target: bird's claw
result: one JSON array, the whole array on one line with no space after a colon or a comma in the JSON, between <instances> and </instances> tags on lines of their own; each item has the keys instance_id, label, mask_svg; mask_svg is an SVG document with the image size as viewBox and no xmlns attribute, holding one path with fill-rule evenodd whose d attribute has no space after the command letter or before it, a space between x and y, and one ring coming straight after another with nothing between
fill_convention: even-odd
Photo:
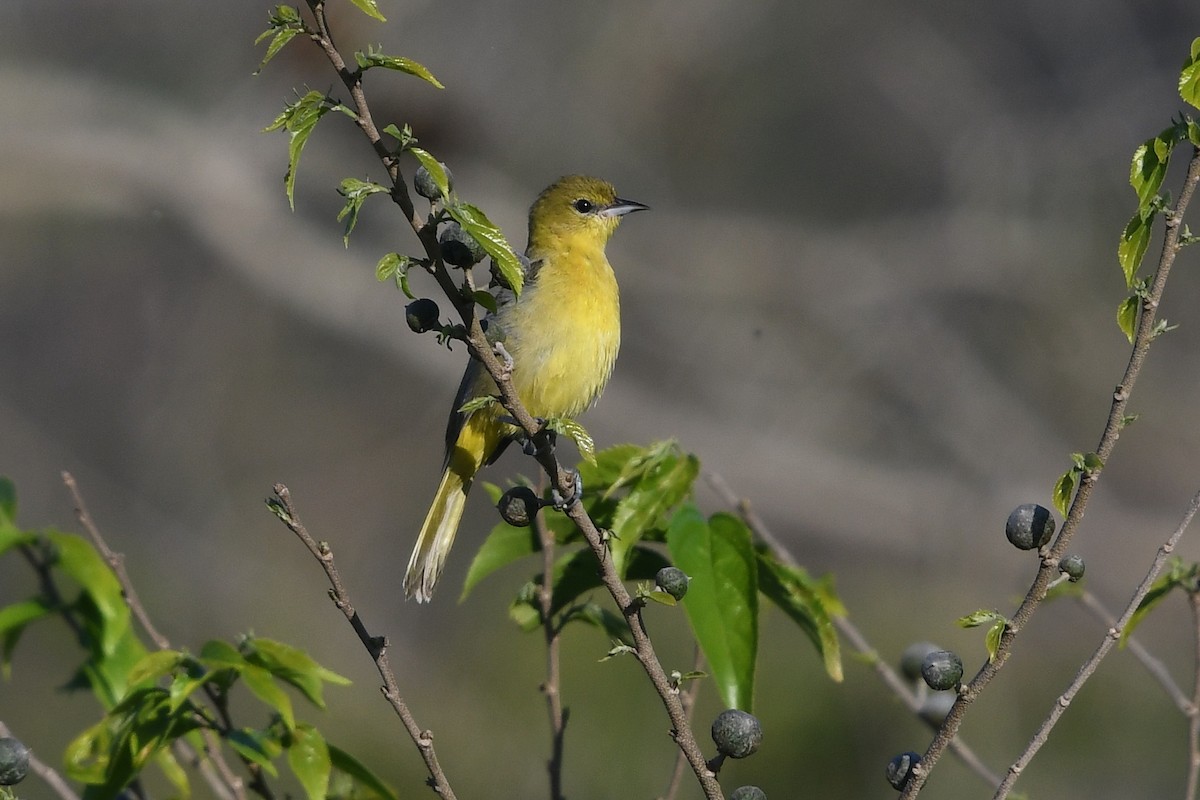
<instances>
[{"instance_id":1,"label":"bird's claw","mask_svg":"<svg viewBox=\"0 0 1200 800\"><path fill-rule=\"evenodd\" d=\"M583 487L582 480L578 469L570 470L571 489L570 493L565 499L557 489L552 489L551 496L552 502L552 506L555 510L564 511L568 510L582 499Z\"/></svg>"}]
</instances>

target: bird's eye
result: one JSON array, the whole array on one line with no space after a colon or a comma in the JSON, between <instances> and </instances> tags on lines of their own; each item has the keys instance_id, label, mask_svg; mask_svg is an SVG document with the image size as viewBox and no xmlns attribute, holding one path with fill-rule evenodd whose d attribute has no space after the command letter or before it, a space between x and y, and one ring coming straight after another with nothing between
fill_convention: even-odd
<instances>
[{"instance_id":1,"label":"bird's eye","mask_svg":"<svg viewBox=\"0 0 1200 800\"><path fill-rule=\"evenodd\" d=\"M581 198L574 201L572 205L575 210L584 214L591 212L594 208L594 204L585 198Z\"/></svg>"}]
</instances>

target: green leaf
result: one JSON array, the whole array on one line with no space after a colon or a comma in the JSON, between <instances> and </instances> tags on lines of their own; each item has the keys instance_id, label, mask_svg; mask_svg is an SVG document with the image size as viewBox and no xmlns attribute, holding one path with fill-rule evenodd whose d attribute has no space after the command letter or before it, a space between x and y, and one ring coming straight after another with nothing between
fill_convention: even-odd
<instances>
[{"instance_id":1,"label":"green leaf","mask_svg":"<svg viewBox=\"0 0 1200 800\"><path fill-rule=\"evenodd\" d=\"M376 50L372 47L368 47L368 51L364 53L360 51L355 53L355 58L359 68L364 71L374 67L381 67L406 73L422 79L439 89L445 89L444 85L425 67L416 61L403 57L390 56ZM443 190L443 195L447 194Z\"/></svg>"},{"instance_id":2,"label":"green leaf","mask_svg":"<svg viewBox=\"0 0 1200 800\"><path fill-rule=\"evenodd\" d=\"M297 9L289 6L278 5L269 16L270 27L255 39L256 45L269 36L273 36L265 54L254 74L259 74L269 61L289 42L297 35L304 32L304 27Z\"/></svg>"},{"instance_id":3,"label":"green leaf","mask_svg":"<svg viewBox=\"0 0 1200 800\"><path fill-rule=\"evenodd\" d=\"M483 395L472 399L463 403L458 409L458 413L468 415L487 407L498 404L498 398L493 395Z\"/></svg>"},{"instance_id":4,"label":"green leaf","mask_svg":"<svg viewBox=\"0 0 1200 800\"><path fill-rule=\"evenodd\" d=\"M228 643L220 640L210 640L204 644L199 654L198 658L211 669L232 668L239 670L247 663L245 657L234 647Z\"/></svg>"},{"instance_id":5,"label":"green leaf","mask_svg":"<svg viewBox=\"0 0 1200 800\"><path fill-rule=\"evenodd\" d=\"M209 683L227 687L240 671L227 668L211 672L199 661L191 657L184 657L180 662L168 689L170 709L174 712L188 702L193 693Z\"/></svg>"},{"instance_id":6,"label":"green leaf","mask_svg":"<svg viewBox=\"0 0 1200 800\"><path fill-rule=\"evenodd\" d=\"M449 179L441 163L432 155L423 149L410 146L409 150L427 170L438 188L443 198L447 198L449 194Z\"/></svg>"},{"instance_id":7,"label":"green leaf","mask_svg":"<svg viewBox=\"0 0 1200 800\"><path fill-rule=\"evenodd\" d=\"M109 567L89 542L76 535L53 531L45 534L56 550L56 566L82 586L98 613L101 621L100 648L103 655L112 655L116 650L119 642L130 628L130 613L119 582Z\"/></svg>"},{"instance_id":8,"label":"green leaf","mask_svg":"<svg viewBox=\"0 0 1200 800\"><path fill-rule=\"evenodd\" d=\"M758 567L749 531L739 519L727 514L716 514L707 523L698 510L689 503L675 514L668 529L667 540L673 564L692 577L683 603L697 640L709 664L723 702L729 707L751 712L758 638Z\"/></svg>"},{"instance_id":9,"label":"green leaf","mask_svg":"<svg viewBox=\"0 0 1200 800\"><path fill-rule=\"evenodd\" d=\"M160 650L148 653L130 670L128 681L130 685L136 685L144 682L155 681L171 672L180 664L183 657L177 650Z\"/></svg>"},{"instance_id":10,"label":"green leaf","mask_svg":"<svg viewBox=\"0 0 1200 800\"><path fill-rule=\"evenodd\" d=\"M582 458L589 463L595 461L595 444L593 439L583 426L573 419L565 417L558 417L547 420L547 428L559 434L569 437L574 443L579 451Z\"/></svg>"},{"instance_id":11,"label":"green leaf","mask_svg":"<svg viewBox=\"0 0 1200 800\"><path fill-rule=\"evenodd\" d=\"M399 141L400 150L409 149L411 145L418 141L412 132L411 125L405 124L401 130L394 124L389 124L381 131Z\"/></svg>"},{"instance_id":12,"label":"green leaf","mask_svg":"<svg viewBox=\"0 0 1200 800\"><path fill-rule=\"evenodd\" d=\"M15 647L26 627L37 620L49 615L53 610L44 597L35 597L28 600L9 605L0 610L0 639L2 643L0 650L0 672L6 680L11 676L11 657Z\"/></svg>"},{"instance_id":13,"label":"green leaf","mask_svg":"<svg viewBox=\"0 0 1200 800\"><path fill-rule=\"evenodd\" d=\"M290 206L294 211L294 192L295 178L299 160L303 150L316 125L324 115L331 111L339 111L355 119L355 113L345 106L327 97L321 92L311 90L292 103L287 104L284 111L268 126L262 132L284 130L290 135L288 168L285 178L285 187Z\"/></svg>"},{"instance_id":14,"label":"green leaf","mask_svg":"<svg viewBox=\"0 0 1200 800\"><path fill-rule=\"evenodd\" d=\"M263 668L271 674L300 690L309 701L319 708L324 708L323 686L326 682L339 685L350 685L350 680L320 665L302 650L274 640L257 637L246 639L243 650L247 661Z\"/></svg>"},{"instance_id":15,"label":"green leaf","mask_svg":"<svg viewBox=\"0 0 1200 800\"><path fill-rule=\"evenodd\" d=\"M843 680L840 644L832 620L831 604L840 607L840 603L826 603L826 596L832 589L812 580L805 571L780 563L768 550L762 549L758 551L758 583L760 591L794 621L808 637L822 657L827 674L837 683Z\"/></svg>"},{"instance_id":16,"label":"green leaf","mask_svg":"<svg viewBox=\"0 0 1200 800\"><path fill-rule=\"evenodd\" d=\"M377 6L376 0L351 0L352 4L365 14L380 22L386 22L386 19L379 10Z\"/></svg>"},{"instance_id":17,"label":"green leaf","mask_svg":"<svg viewBox=\"0 0 1200 800\"><path fill-rule=\"evenodd\" d=\"M1141 301L1137 295L1130 295L1118 306L1117 317L1118 325L1131 344L1135 338L1136 328Z\"/></svg>"},{"instance_id":18,"label":"green leaf","mask_svg":"<svg viewBox=\"0 0 1200 800\"><path fill-rule=\"evenodd\" d=\"M289 731L295 729L295 719L291 699L278 685L270 672L264 668L251 664L246 664L241 671L241 677L247 688L262 702L277 712Z\"/></svg>"},{"instance_id":19,"label":"green leaf","mask_svg":"<svg viewBox=\"0 0 1200 800\"><path fill-rule=\"evenodd\" d=\"M512 287L514 294L519 296L524 280L524 267L498 227L493 224L481 210L471 204L455 203L446 207L448 212L455 221L481 245L486 253L491 256L508 285Z\"/></svg>"},{"instance_id":20,"label":"green leaf","mask_svg":"<svg viewBox=\"0 0 1200 800\"><path fill-rule=\"evenodd\" d=\"M1081 476L1080 472L1076 467L1066 471L1056 482L1052 492L1052 499L1056 508L1063 517L1067 517L1069 509Z\"/></svg>"},{"instance_id":21,"label":"green leaf","mask_svg":"<svg viewBox=\"0 0 1200 800\"><path fill-rule=\"evenodd\" d=\"M344 246L347 247L350 236L357 223L358 216L362 206L368 197L374 194L390 192L387 188L377 183L351 178L346 178L340 184L337 192L347 199L344 205L337 215L337 221L345 220L345 227L343 236Z\"/></svg>"},{"instance_id":22,"label":"green leaf","mask_svg":"<svg viewBox=\"0 0 1200 800\"><path fill-rule=\"evenodd\" d=\"M987 624L992 624L997 621L1006 622L1005 617L995 610L983 609L976 611L957 620L957 624L961 627L966 628L978 627Z\"/></svg>"},{"instance_id":23,"label":"green leaf","mask_svg":"<svg viewBox=\"0 0 1200 800\"><path fill-rule=\"evenodd\" d=\"M1183 100L1195 107L1200 108L1200 38L1196 38L1191 42L1190 55L1185 62L1180 75L1178 89Z\"/></svg>"},{"instance_id":24,"label":"green leaf","mask_svg":"<svg viewBox=\"0 0 1200 800\"><path fill-rule=\"evenodd\" d=\"M17 515L17 497L15 484L9 477L0 475L0 518L10 523L15 523Z\"/></svg>"},{"instance_id":25,"label":"green leaf","mask_svg":"<svg viewBox=\"0 0 1200 800\"><path fill-rule=\"evenodd\" d=\"M519 528L503 522L495 526L475 555L465 579L459 602L464 601L472 589L486 577L499 569L540 550L537 535L533 527Z\"/></svg>"},{"instance_id":26,"label":"green leaf","mask_svg":"<svg viewBox=\"0 0 1200 800\"><path fill-rule=\"evenodd\" d=\"M105 719L83 731L69 743L63 756L65 771L69 778L88 784L100 784L104 782L107 770L112 736L108 720Z\"/></svg>"},{"instance_id":27,"label":"green leaf","mask_svg":"<svg viewBox=\"0 0 1200 800\"><path fill-rule=\"evenodd\" d=\"M282 753L282 748L276 738L263 731L246 728L231 730L224 736L224 740L243 758L258 765L272 777L278 777L278 772L272 760Z\"/></svg>"},{"instance_id":28,"label":"green leaf","mask_svg":"<svg viewBox=\"0 0 1200 800\"><path fill-rule=\"evenodd\" d=\"M291 734L290 745L287 749L287 759L291 769L303 787L310 800L325 800L332 765L328 747L324 739L314 727L305 723L299 723Z\"/></svg>"},{"instance_id":29,"label":"green leaf","mask_svg":"<svg viewBox=\"0 0 1200 800\"><path fill-rule=\"evenodd\" d=\"M187 773L178 762L169 749L161 749L155 755L154 760L160 770L177 791L174 796L186 800L190 797L190 787Z\"/></svg>"},{"instance_id":30,"label":"green leaf","mask_svg":"<svg viewBox=\"0 0 1200 800\"><path fill-rule=\"evenodd\" d=\"M570 608L562 616L560 626L573 622L580 622L589 624L603 631L610 641L620 642L624 645L632 645L632 638L628 624L622 616L593 602L587 602Z\"/></svg>"},{"instance_id":31,"label":"green leaf","mask_svg":"<svg viewBox=\"0 0 1200 800\"><path fill-rule=\"evenodd\" d=\"M1133 632L1150 613L1156 607L1175 589L1181 589L1187 592L1195 591L1200 577L1200 564L1188 563L1177 557L1172 557L1165 573L1156 579L1134 612L1125 628L1121 631L1117 646L1124 648Z\"/></svg>"},{"instance_id":32,"label":"green leaf","mask_svg":"<svg viewBox=\"0 0 1200 800\"><path fill-rule=\"evenodd\" d=\"M331 764L334 770L349 776L354 780L357 789L365 789L369 794L356 792L351 796L365 800L398 800L396 792L351 754L331 744L327 744Z\"/></svg>"},{"instance_id":33,"label":"green leaf","mask_svg":"<svg viewBox=\"0 0 1200 800\"><path fill-rule=\"evenodd\" d=\"M1132 288L1137 277L1137 272L1150 242L1153 219L1158 210L1153 207L1139 209L1133 216L1125 228L1118 244L1118 259L1127 283L1127 287Z\"/></svg>"},{"instance_id":34,"label":"green leaf","mask_svg":"<svg viewBox=\"0 0 1200 800\"><path fill-rule=\"evenodd\" d=\"M497 313L498 308L496 297L490 292L486 290L477 290L472 293L472 298L474 302L482 306L489 312L493 314Z\"/></svg>"},{"instance_id":35,"label":"green leaf","mask_svg":"<svg viewBox=\"0 0 1200 800\"><path fill-rule=\"evenodd\" d=\"M1130 174L1130 184L1138 194L1140 207L1146 207L1157 195L1168 168L1171 151L1178 140L1173 128L1164 131L1157 137L1147 140L1136 149L1132 160Z\"/></svg>"}]
</instances>

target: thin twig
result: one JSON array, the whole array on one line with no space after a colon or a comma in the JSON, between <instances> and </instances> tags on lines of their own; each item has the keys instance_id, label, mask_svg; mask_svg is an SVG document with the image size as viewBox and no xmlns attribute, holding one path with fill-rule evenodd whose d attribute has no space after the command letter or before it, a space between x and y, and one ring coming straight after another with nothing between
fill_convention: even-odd
<instances>
[{"instance_id":1,"label":"thin twig","mask_svg":"<svg viewBox=\"0 0 1200 800\"><path fill-rule=\"evenodd\" d=\"M1187 697L1171 675L1162 661L1149 652L1137 637L1130 635L1125 639L1125 647L1150 673L1170 696L1182 713L1189 717L1193 715L1195 707L1193 701ZM1077 596L1077 600L1087 609L1108 629L1117 626L1116 618L1093 593L1085 589Z\"/></svg>"},{"instance_id":2,"label":"thin twig","mask_svg":"<svg viewBox=\"0 0 1200 800\"><path fill-rule=\"evenodd\" d=\"M170 641L157 630L151 621L125 569L125 559L123 554L114 552L101 535L85 504L74 477L70 472L64 471L61 475L64 484L71 495L78 521L91 539L94 546L115 574L120 584L124 600L134 616L159 650L170 649Z\"/></svg>"},{"instance_id":3,"label":"thin twig","mask_svg":"<svg viewBox=\"0 0 1200 800\"><path fill-rule=\"evenodd\" d=\"M560 630L553 620L553 577L555 550L554 534L546 524L543 515L539 513L534 516L533 523L539 539L543 557L543 575L539 595L540 608L546 648L546 678L541 688L546 699L552 740L551 756L547 765L550 787L550 800L563 800L562 781L565 734L567 713L562 706L560 658Z\"/></svg>"},{"instance_id":4,"label":"thin twig","mask_svg":"<svg viewBox=\"0 0 1200 800\"><path fill-rule=\"evenodd\" d=\"M834 615L831 620L838 631L873 669L882 681L914 715L921 716L922 701L909 685L878 653L848 616ZM794 568L800 568L799 562L752 509L748 500L737 495L720 474L709 472L704 477L725 504L734 508L759 541L763 542L779 562ZM994 786L1001 780L960 737L956 737L950 744L951 751L987 785Z\"/></svg>"},{"instance_id":5,"label":"thin twig","mask_svg":"<svg viewBox=\"0 0 1200 800\"><path fill-rule=\"evenodd\" d=\"M337 608L343 613L372 659L383 682L382 694L393 708L421 755L429 772L431 784L443 800L455 800L456 796L438 760L433 743L433 734L418 725L402 696L387 654L388 643L385 637L372 636L352 604L335 564L332 551L327 543L314 540L300 519L291 499L290 492L281 482L273 486L277 500L268 501L271 508L284 523L304 544L321 566L332 588L330 595Z\"/></svg>"},{"instance_id":6,"label":"thin twig","mask_svg":"<svg viewBox=\"0 0 1200 800\"><path fill-rule=\"evenodd\" d=\"M59 773L51 767L43 762L30 752L28 757L30 769L53 790L60 800L80 800L79 796ZM15 738L13 732L0 720L0 737L10 737Z\"/></svg>"},{"instance_id":7,"label":"thin twig","mask_svg":"<svg viewBox=\"0 0 1200 800\"><path fill-rule=\"evenodd\" d=\"M1188 597L1193 619L1194 651L1194 669L1192 706L1189 715L1188 738L1189 754L1185 800L1196 800L1198 788L1200 784L1200 592L1194 589L1188 592Z\"/></svg>"},{"instance_id":8,"label":"thin twig","mask_svg":"<svg viewBox=\"0 0 1200 800\"><path fill-rule=\"evenodd\" d=\"M687 761L682 751L677 751L671 777L666 791L658 800L674 800L681 785L684 772L687 765ZM701 681L693 679L681 695L681 702L688 719L691 719L697 697L700 689ZM702 672L705 666L703 650L696 644L692 671L696 673Z\"/></svg>"},{"instance_id":9,"label":"thin twig","mask_svg":"<svg viewBox=\"0 0 1200 800\"><path fill-rule=\"evenodd\" d=\"M1158 263L1143 300L1129 360L1120 381L1113 393L1109 414L1095 454L1101 466L1083 475L1060 531L1048 551L1043 553L1039 569L1027 593L1002 633L995 654L964 687L918 764L911 773L900 800L912 800L917 797L940 756L957 734L967 709L1007 662L1016 640L1045 598L1048 588L1058 573L1058 566L1081 523L1093 490L1115 447L1121 431L1127 421L1128 402L1151 345L1156 336L1156 319L1168 276L1181 247L1180 236L1183 217L1200 180L1200 148L1194 148L1175 208L1164 212L1165 232Z\"/></svg>"},{"instance_id":10,"label":"thin twig","mask_svg":"<svg viewBox=\"0 0 1200 800\"><path fill-rule=\"evenodd\" d=\"M1118 641L1122 632L1136 611L1141 601L1149 591L1168 558L1174 551L1183 534L1200 507L1200 492L1196 492L1181 522L1165 543L1159 547L1148 571L1140 583L1116 624L1108 630L1094 653L1080 668L1075 678L1052 706L1051 710L1023 753L1011 766L993 796L993 800L1005 800L1013 785L1048 738L1050 732L1068 707L1079 690L1093 674L1101 661Z\"/></svg>"}]
</instances>

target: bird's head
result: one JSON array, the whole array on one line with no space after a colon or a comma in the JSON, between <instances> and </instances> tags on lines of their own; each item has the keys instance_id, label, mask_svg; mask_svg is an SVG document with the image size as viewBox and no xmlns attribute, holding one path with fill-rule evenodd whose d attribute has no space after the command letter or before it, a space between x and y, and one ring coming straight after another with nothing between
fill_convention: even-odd
<instances>
[{"instance_id":1,"label":"bird's head","mask_svg":"<svg viewBox=\"0 0 1200 800\"><path fill-rule=\"evenodd\" d=\"M593 177L574 175L561 178L543 191L531 208L529 222L529 248L532 253L554 248L556 242L582 238L603 246L616 228L623 216L631 212L649 209L646 205L618 197L613 186L607 182Z\"/></svg>"}]
</instances>

